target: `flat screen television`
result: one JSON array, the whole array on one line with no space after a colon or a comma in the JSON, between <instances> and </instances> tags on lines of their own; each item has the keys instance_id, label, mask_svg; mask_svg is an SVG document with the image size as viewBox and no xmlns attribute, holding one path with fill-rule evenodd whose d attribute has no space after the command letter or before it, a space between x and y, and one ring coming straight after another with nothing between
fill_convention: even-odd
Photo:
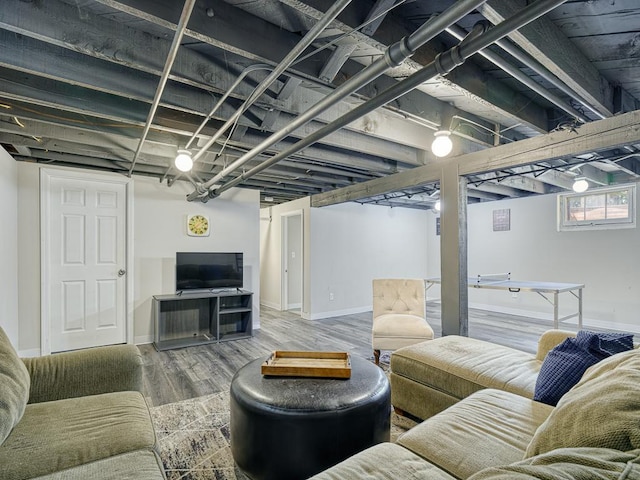
<instances>
[{"instance_id":1,"label":"flat screen television","mask_svg":"<svg viewBox=\"0 0 640 480\"><path fill-rule=\"evenodd\" d=\"M243 253L203 252L176 252L176 291L181 292L191 290L205 290L243 287Z\"/></svg>"}]
</instances>

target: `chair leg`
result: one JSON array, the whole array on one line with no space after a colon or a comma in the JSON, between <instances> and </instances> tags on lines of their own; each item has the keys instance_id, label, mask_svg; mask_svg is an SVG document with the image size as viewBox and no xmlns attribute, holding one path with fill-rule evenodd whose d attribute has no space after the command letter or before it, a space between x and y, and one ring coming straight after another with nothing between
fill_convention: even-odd
<instances>
[{"instance_id":1,"label":"chair leg","mask_svg":"<svg viewBox=\"0 0 640 480\"><path fill-rule=\"evenodd\" d=\"M380 355L380 350L376 350L378 349L374 350L374 356L375 364L378 365L379 365Z\"/></svg>"},{"instance_id":2,"label":"chair leg","mask_svg":"<svg viewBox=\"0 0 640 480\"><path fill-rule=\"evenodd\" d=\"M407 416L407 413L405 411L394 406L393 409L396 414L400 416L405 417Z\"/></svg>"}]
</instances>

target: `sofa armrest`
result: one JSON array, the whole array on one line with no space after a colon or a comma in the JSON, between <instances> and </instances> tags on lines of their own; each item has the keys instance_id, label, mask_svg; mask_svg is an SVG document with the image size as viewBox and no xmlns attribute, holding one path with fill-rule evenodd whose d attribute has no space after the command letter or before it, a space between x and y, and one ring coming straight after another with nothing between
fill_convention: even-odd
<instances>
[{"instance_id":1,"label":"sofa armrest","mask_svg":"<svg viewBox=\"0 0 640 480\"><path fill-rule=\"evenodd\" d=\"M142 391L142 357L137 347L133 345L112 345L50 355L45 357L25 358L23 360L31 377L31 383L29 403L33 403L120 391Z\"/></svg>"},{"instance_id":2,"label":"sofa armrest","mask_svg":"<svg viewBox=\"0 0 640 480\"><path fill-rule=\"evenodd\" d=\"M538 347L536 357L537 360L542 361L544 360L548 352L568 338L572 338L576 336L576 332L559 330L553 329L555 330L548 330L542 334L538 341Z\"/></svg>"}]
</instances>

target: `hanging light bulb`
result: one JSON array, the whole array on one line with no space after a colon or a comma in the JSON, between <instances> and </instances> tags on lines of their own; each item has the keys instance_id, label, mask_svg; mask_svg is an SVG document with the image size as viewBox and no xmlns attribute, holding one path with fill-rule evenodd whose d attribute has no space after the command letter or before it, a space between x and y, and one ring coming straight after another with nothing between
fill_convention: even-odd
<instances>
[{"instance_id":1,"label":"hanging light bulb","mask_svg":"<svg viewBox=\"0 0 640 480\"><path fill-rule=\"evenodd\" d=\"M176 157L174 162L177 169L183 172L187 172L191 170L193 166L193 160L190 151L186 150L178 150L178 154Z\"/></svg>"},{"instance_id":2,"label":"hanging light bulb","mask_svg":"<svg viewBox=\"0 0 640 480\"><path fill-rule=\"evenodd\" d=\"M589 183L588 182L585 178L580 177L578 178L577 178L573 184L572 188L573 188L574 192L578 193L582 193L586 191L589 187Z\"/></svg>"},{"instance_id":3,"label":"hanging light bulb","mask_svg":"<svg viewBox=\"0 0 640 480\"><path fill-rule=\"evenodd\" d=\"M434 210L439 212L441 209L441 201L439 200L437 200L434 205Z\"/></svg>"},{"instance_id":4,"label":"hanging light bulb","mask_svg":"<svg viewBox=\"0 0 640 480\"><path fill-rule=\"evenodd\" d=\"M452 142L450 138L451 132L447 130L442 130L434 133L435 138L431 145L431 149L433 154L438 157L444 157L451 153L453 146Z\"/></svg>"}]
</instances>

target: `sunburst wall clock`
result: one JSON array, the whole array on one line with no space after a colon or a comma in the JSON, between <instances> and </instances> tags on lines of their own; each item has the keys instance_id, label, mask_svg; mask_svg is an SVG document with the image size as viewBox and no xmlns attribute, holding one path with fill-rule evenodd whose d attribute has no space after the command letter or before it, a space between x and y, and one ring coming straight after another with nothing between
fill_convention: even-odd
<instances>
[{"instance_id":1,"label":"sunburst wall clock","mask_svg":"<svg viewBox=\"0 0 640 480\"><path fill-rule=\"evenodd\" d=\"M200 214L195 214L187 216L187 232L189 236L196 236L200 237L205 236L209 236L210 232L210 223L208 217L204 215Z\"/></svg>"}]
</instances>

